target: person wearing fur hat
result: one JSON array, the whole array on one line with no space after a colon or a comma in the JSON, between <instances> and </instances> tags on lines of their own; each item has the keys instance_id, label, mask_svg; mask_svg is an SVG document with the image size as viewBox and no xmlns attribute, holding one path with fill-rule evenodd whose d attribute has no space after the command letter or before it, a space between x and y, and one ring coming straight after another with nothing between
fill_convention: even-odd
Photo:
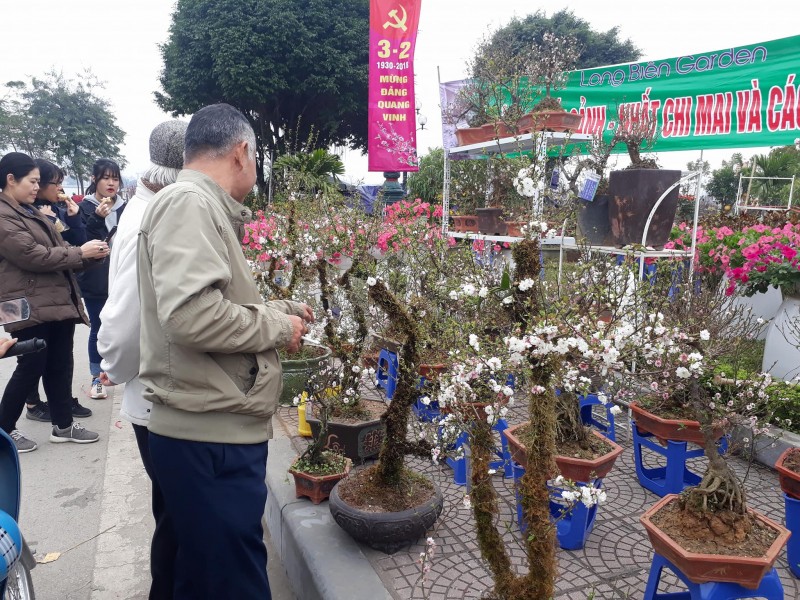
<instances>
[{"instance_id":1,"label":"person wearing fur hat","mask_svg":"<svg viewBox=\"0 0 800 600\"><path fill-rule=\"evenodd\" d=\"M139 379L139 353L140 309L137 278L137 241L140 225L148 204L157 192L176 181L183 164L184 136L188 124L177 119L158 124L151 133L149 143L151 166L138 181L135 195L129 200L124 217L118 225L110 258L108 297L100 316L101 325L98 336L98 349L102 359L100 380L104 387L125 383L120 416L132 424L145 469L152 482L152 509L156 524L151 547L151 570L152 580L149 598L153 600L173 598L173 575L177 546L159 485L153 474L148 443L148 423L152 404L141 396L143 389Z\"/></svg>"}]
</instances>

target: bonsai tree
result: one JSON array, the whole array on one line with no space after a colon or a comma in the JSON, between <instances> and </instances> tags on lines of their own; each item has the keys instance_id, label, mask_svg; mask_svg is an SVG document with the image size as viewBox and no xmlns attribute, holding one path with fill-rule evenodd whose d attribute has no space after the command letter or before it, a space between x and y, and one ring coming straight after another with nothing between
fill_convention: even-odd
<instances>
[{"instance_id":1,"label":"bonsai tree","mask_svg":"<svg viewBox=\"0 0 800 600\"><path fill-rule=\"evenodd\" d=\"M626 169L658 169L659 167L654 157L643 157L641 152L651 150L657 136L657 116L644 102L624 104L618 107L618 122L612 140L613 145L620 143L625 144L631 163Z\"/></svg>"},{"instance_id":2,"label":"bonsai tree","mask_svg":"<svg viewBox=\"0 0 800 600\"><path fill-rule=\"evenodd\" d=\"M525 71L529 85L544 91L541 97L532 107L533 112L541 110L562 110L560 99L553 97L552 93L566 87L569 71L575 68L580 52L576 38L569 36L561 36L549 31L543 34L541 43L532 43L525 57Z\"/></svg>"}]
</instances>

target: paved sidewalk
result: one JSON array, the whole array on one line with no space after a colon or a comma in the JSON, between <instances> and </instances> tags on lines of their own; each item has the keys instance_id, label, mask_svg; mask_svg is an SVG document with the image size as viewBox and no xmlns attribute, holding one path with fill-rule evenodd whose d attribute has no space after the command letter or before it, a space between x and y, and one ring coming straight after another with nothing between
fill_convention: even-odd
<instances>
[{"instance_id":1,"label":"paved sidewalk","mask_svg":"<svg viewBox=\"0 0 800 600\"><path fill-rule=\"evenodd\" d=\"M644 529L639 522L639 516L659 498L640 486L636 477L631 443L624 428L617 426L617 440L625 449L604 483L609 500L599 509L594 528L583 549L571 551L558 550L557 600L642 598L652 558L652 549ZM442 490L445 498L444 512L430 533L438 544L431 571L423 580L418 560L424 549L424 539L392 555L387 555L349 541L361 552L385 587L388 597L398 600L434 600L479 599L492 587L490 574L478 548L471 511L463 505L466 488L454 485L451 468L416 459L408 459L411 467L430 476ZM757 464L751 467L746 484L750 506L779 522L784 522L783 498L775 471ZM526 560L521 534L516 523L516 507L513 491L513 479L503 479L500 469L494 481L501 500L500 525L507 527L504 536L514 567L522 568ZM800 583L790 574L784 552L776 564L787 598L800 598ZM295 435L297 430L297 410L292 408L281 408L279 414L287 429ZM338 559L319 552L313 570L323 578L332 568L324 563ZM681 591L672 575L662 579L662 592ZM318 595L324 599L373 600L367 596L325 594ZM301 543L306 549L315 547L324 533L314 530L315 538L306 537ZM326 502L315 508L321 524L330 520ZM734 469L742 478L748 470L742 459L732 458ZM522 421L523 409L517 406L508 422L513 425ZM704 458L698 458L689 463L693 470L702 472ZM305 444L304 439L294 436L293 441L297 450ZM287 566L298 557L283 556ZM312 532L305 533L297 528L299 535L311 536ZM656 467L649 456L645 463Z\"/></svg>"},{"instance_id":2,"label":"paved sidewalk","mask_svg":"<svg viewBox=\"0 0 800 600\"><path fill-rule=\"evenodd\" d=\"M75 367L73 394L95 414L81 421L87 428L101 433L100 441L92 444L53 444L48 441L50 424L31 421L22 416L17 426L38 443L38 450L20 456L22 475L22 501L21 528L37 559L41 560L47 553L61 553L58 559L46 564L38 564L32 573L36 595L39 600L136 600L147 598L150 583L149 566L149 546L153 523L150 507L150 482L142 466L131 425L118 419L123 387L111 388L107 400L93 400L88 397L87 327L79 326L76 330L74 355ZM295 600L282 565L265 528L265 539L269 555L268 569L274 600ZM14 359L0 360L0 390L4 389L16 363Z\"/></svg>"}]
</instances>

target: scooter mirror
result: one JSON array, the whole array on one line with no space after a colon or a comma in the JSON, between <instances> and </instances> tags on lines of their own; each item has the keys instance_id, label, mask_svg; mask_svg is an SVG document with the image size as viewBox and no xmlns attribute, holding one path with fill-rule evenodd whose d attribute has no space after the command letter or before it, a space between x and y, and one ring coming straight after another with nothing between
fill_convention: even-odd
<instances>
[{"instance_id":1,"label":"scooter mirror","mask_svg":"<svg viewBox=\"0 0 800 600\"><path fill-rule=\"evenodd\" d=\"M6 300L0 301L0 325L5 325L27 320L30 316L30 306L26 298L18 298L16 299Z\"/></svg>"}]
</instances>

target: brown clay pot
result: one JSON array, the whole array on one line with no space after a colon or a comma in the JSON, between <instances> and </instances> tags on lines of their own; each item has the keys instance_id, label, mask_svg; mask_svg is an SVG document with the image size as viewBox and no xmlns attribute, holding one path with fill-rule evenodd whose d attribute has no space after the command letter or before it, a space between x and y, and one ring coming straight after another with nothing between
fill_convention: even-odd
<instances>
[{"instance_id":1,"label":"brown clay pot","mask_svg":"<svg viewBox=\"0 0 800 600\"><path fill-rule=\"evenodd\" d=\"M592 433L614 448L611 452L592 460L556 455L555 461L561 475L574 481L587 483L599 478L605 477L611 470L617 458L622 453L623 448L605 437L597 431L592 431ZM523 467L527 469L527 448L515 434L516 430L528 424L523 423L504 430L503 434L507 438L512 459Z\"/></svg>"},{"instance_id":2,"label":"brown clay pot","mask_svg":"<svg viewBox=\"0 0 800 600\"><path fill-rule=\"evenodd\" d=\"M539 131L547 131L564 132L578 130L582 119L581 115L572 113L564 110L545 110L543 111L529 112L522 116L517 122L517 126L522 132Z\"/></svg>"},{"instance_id":3,"label":"brown clay pot","mask_svg":"<svg viewBox=\"0 0 800 600\"><path fill-rule=\"evenodd\" d=\"M701 554L685 550L651 521L652 515L679 498L677 494L668 494L639 517L647 532L655 552L666 558L685 574L689 580L699 584L713 582L726 582L735 583L749 589L756 589L766 573L770 571L790 535L789 530L750 508L749 513L763 524L778 532L777 537L764 557L745 557L717 554Z\"/></svg>"},{"instance_id":4,"label":"brown clay pot","mask_svg":"<svg viewBox=\"0 0 800 600\"><path fill-rule=\"evenodd\" d=\"M782 465L791 453L800 453L800 448L793 448L789 447L783 452L775 463L775 468L779 475L779 480L782 491L793 498L800 499L800 474Z\"/></svg>"},{"instance_id":5,"label":"brown clay pot","mask_svg":"<svg viewBox=\"0 0 800 600\"><path fill-rule=\"evenodd\" d=\"M473 128L468 128L456 129L455 134L459 146L463 146L485 142L493 138L481 127L475 127Z\"/></svg>"},{"instance_id":6,"label":"brown clay pot","mask_svg":"<svg viewBox=\"0 0 800 600\"><path fill-rule=\"evenodd\" d=\"M379 418L363 422L351 423L338 422L331 419L328 423L328 435L324 448L339 453L350 459L361 461L378 455L385 435L385 428ZM306 406L306 419L311 429L313 437L319 436L320 422L313 415L312 407L309 402Z\"/></svg>"},{"instance_id":7,"label":"brown clay pot","mask_svg":"<svg viewBox=\"0 0 800 600\"><path fill-rule=\"evenodd\" d=\"M513 136L517 135L516 130L501 122L497 122L493 123L485 124L481 127L488 140L494 140Z\"/></svg>"},{"instance_id":8,"label":"brown clay pot","mask_svg":"<svg viewBox=\"0 0 800 600\"><path fill-rule=\"evenodd\" d=\"M447 369L447 365L442 363L432 364L423 363L419 365L418 370L420 376L428 380L432 380L437 378L442 373Z\"/></svg>"},{"instance_id":9,"label":"brown clay pot","mask_svg":"<svg viewBox=\"0 0 800 600\"><path fill-rule=\"evenodd\" d=\"M521 228L527 225L527 221L523 221L505 221L507 228L507 235L515 237L521 237L523 236Z\"/></svg>"},{"instance_id":10,"label":"brown clay pot","mask_svg":"<svg viewBox=\"0 0 800 600\"><path fill-rule=\"evenodd\" d=\"M650 433L661 440L681 441L692 442L704 447L704 440L698 420L664 419L648 411L633 401L630 405L634 422L640 431ZM720 429L715 439L721 438L725 432Z\"/></svg>"},{"instance_id":11,"label":"brown clay pot","mask_svg":"<svg viewBox=\"0 0 800 600\"><path fill-rule=\"evenodd\" d=\"M344 472L335 474L321 476L309 474L301 471L297 471L290 468L289 472L294 476L296 494L296 498L305 497L309 498L314 504L318 504L328 498L334 486L342 479L348 475L352 467L352 463L351 459L347 458Z\"/></svg>"},{"instance_id":12,"label":"brown clay pot","mask_svg":"<svg viewBox=\"0 0 800 600\"><path fill-rule=\"evenodd\" d=\"M479 233L478 224L478 217L475 215L452 215L453 223L453 231L461 232Z\"/></svg>"},{"instance_id":13,"label":"brown clay pot","mask_svg":"<svg viewBox=\"0 0 800 600\"><path fill-rule=\"evenodd\" d=\"M507 231L507 227L502 217L503 213L503 208L480 208L476 210L478 221L478 228L480 233L490 235L506 235Z\"/></svg>"},{"instance_id":14,"label":"brown clay pot","mask_svg":"<svg viewBox=\"0 0 800 600\"><path fill-rule=\"evenodd\" d=\"M682 173L677 170L651 169L627 169L620 171L612 171L609 178L609 220L613 245L620 247L631 244L641 244L647 219L656 202L669 187L680 179ZM651 222L645 245L659 249L663 247L669 239L678 204L678 187L674 187L659 206Z\"/></svg>"},{"instance_id":15,"label":"brown clay pot","mask_svg":"<svg viewBox=\"0 0 800 600\"><path fill-rule=\"evenodd\" d=\"M612 451L595 459L585 459L556 455L555 461L562 476L573 481L587 483L599 478L605 477L611 470L617 458L622 453L623 448L605 437L597 431L592 430L591 433L601 439L612 447Z\"/></svg>"}]
</instances>

